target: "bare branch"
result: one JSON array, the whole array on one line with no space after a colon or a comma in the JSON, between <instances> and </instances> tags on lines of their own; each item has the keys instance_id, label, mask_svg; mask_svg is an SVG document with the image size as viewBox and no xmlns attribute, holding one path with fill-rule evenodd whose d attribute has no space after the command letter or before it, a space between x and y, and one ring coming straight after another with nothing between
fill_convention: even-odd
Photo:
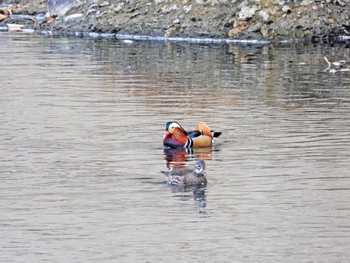
<instances>
[{"instance_id":1,"label":"bare branch","mask_svg":"<svg viewBox=\"0 0 350 263\"><path fill-rule=\"evenodd\" d=\"M343 68L337 69L331 66L336 64L336 62L332 63L328 60L326 56L324 56L324 60L327 62L328 66L324 71L325 72L329 71L330 73L334 74L339 71L342 72L350 72L350 66L346 67L348 68ZM342 64L345 64L346 62L345 60L341 60Z\"/></svg>"},{"instance_id":2,"label":"bare branch","mask_svg":"<svg viewBox=\"0 0 350 263\"><path fill-rule=\"evenodd\" d=\"M327 62L328 66L324 71L325 72L329 71L331 67L331 64L328 60L326 56L324 56L325 61Z\"/></svg>"}]
</instances>

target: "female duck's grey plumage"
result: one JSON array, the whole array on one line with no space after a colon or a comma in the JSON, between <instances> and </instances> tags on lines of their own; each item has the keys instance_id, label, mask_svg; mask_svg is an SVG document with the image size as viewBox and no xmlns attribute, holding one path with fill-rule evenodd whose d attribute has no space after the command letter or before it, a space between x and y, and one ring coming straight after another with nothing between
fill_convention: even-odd
<instances>
[{"instance_id":1,"label":"female duck's grey plumage","mask_svg":"<svg viewBox=\"0 0 350 263\"><path fill-rule=\"evenodd\" d=\"M170 170L166 171L162 171L162 173L166 175L167 179L170 184L182 186L195 185L205 185L207 184L206 173L206 165L204 161L203 160L199 160L195 162L193 169L185 168L173 168Z\"/></svg>"}]
</instances>

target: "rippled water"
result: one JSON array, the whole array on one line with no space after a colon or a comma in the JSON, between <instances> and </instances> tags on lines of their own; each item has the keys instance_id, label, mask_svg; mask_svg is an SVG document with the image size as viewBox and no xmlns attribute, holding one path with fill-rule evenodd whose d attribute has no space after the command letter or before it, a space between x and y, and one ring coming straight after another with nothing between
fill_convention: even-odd
<instances>
[{"instance_id":1,"label":"rippled water","mask_svg":"<svg viewBox=\"0 0 350 263\"><path fill-rule=\"evenodd\" d=\"M286 262L347 262L350 257L350 206L350 87L349 73L325 74L326 64L322 56L349 58L349 49L338 47L219 45L207 45L137 41L132 43L120 41L39 37L18 34L0 33L1 42L0 87L0 197L1 203L0 234L0 262ZM213 149L197 149L190 151L164 152L161 143L165 122L177 119L186 129L194 128L196 122L202 120L212 128L224 132ZM181 189L167 186L161 172L170 160L192 165L197 158L206 159L209 185L203 189Z\"/></svg>"}]
</instances>

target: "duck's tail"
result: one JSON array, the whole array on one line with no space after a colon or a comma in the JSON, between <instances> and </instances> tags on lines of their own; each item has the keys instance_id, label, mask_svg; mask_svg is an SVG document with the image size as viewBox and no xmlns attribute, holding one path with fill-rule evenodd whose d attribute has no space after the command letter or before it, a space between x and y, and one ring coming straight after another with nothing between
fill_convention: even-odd
<instances>
[{"instance_id":1,"label":"duck's tail","mask_svg":"<svg viewBox=\"0 0 350 263\"><path fill-rule=\"evenodd\" d=\"M198 122L197 125L196 130L201 131L202 131L202 134L205 135L209 136L213 138L215 138L219 137L222 133L223 132L217 132L213 130L212 130L203 122Z\"/></svg>"}]
</instances>

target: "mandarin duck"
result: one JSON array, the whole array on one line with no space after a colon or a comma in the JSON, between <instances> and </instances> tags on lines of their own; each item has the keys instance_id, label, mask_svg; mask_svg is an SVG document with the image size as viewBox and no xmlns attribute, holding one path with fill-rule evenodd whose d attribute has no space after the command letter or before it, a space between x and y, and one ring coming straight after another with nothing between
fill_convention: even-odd
<instances>
[{"instance_id":1,"label":"mandarin duck","mask_svg":"<svg viewBox=\"0 0 350 263\"><path fill-rule=\"evenodd\" d=\"M196 129L190 132L186 132L180 125L179 123L175 122L166 122L166 131L163 137L163 145L167 147L175 148L184 147L209 147L213 145L214 139L220 136L222 132L216 132L212 130L203 122L198 122Z\"/></svg>"},{"instance_id":2,"label":"mandarin duck","mask_svg":"<svg viewBox=\"0 0 350 263\"><path fill-rule=\"evenodd\" d=\"M204 187L207 183L206 174L206 165L204 161L202 160L197 160L194 165L192 169L187 167L181 168L173 168L169 170L165 171L161 171L167 178L168 183L172 185L185 186L191 186L204 185Z\"/></svg>"}]
</instances>

